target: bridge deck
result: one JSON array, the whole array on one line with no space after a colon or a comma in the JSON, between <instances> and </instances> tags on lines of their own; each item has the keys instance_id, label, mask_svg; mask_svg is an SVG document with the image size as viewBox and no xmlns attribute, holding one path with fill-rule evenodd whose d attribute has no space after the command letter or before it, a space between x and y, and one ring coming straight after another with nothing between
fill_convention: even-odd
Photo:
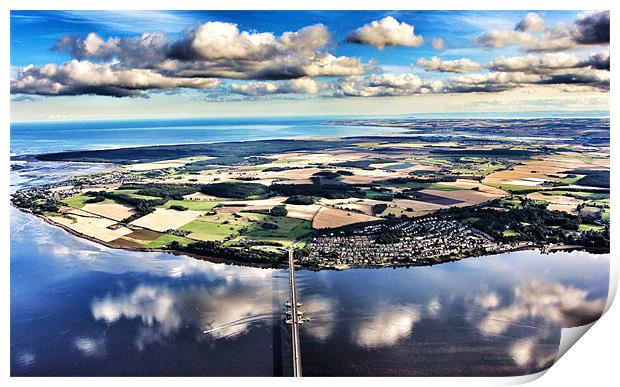
<instances>
[{"instance_id":1,"label":"bridge deck","mask_svg":"<svg viewBox=\"0 0 620 387\"><path fill-rule=\"evenodd\" d=\"M290 297L291 319L291 331L292 339L291 343L292 349L293 371L293 376L298 377L302 376L301 359L299 332L299 317L297 307L297 298L295 284L294 256L292 248L289 252L289 279Z\"/></svg>"}]
</instances>

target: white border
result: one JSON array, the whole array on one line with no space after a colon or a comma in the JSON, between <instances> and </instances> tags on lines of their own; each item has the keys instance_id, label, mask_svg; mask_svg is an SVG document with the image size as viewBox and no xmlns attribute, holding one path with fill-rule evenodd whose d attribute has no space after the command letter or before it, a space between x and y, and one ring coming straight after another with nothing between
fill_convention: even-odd
<instances>
[{"instance_id":1,"label":"white border","mask_svg":"<svg viewBox=\"0 0 620 387\"><path fill-rule=\"evenodd\" d=\"M10 96L8 89L10 80L9 39L9 9L49 10L54 9L69 9L80 10L91 9L138 10L197 9L228 10L232 9L295 10L313 9L318 10L378 9L455 10L547 10L612 9L612 16L612 46L617 40L616 2L595 0L583 1L534 1L530 0L490 1L471 0L466 2L440 0L426 1L402 1L384 0L380 2L372 2L365 0L335 2L322 0L309 1L305 0L290 1L264 0L253 4L243 0L232 0L213 2L185 0L166 1L150 0L125 1L119 0L93 0L89 1L69 0L60 1L22 0L18 1L4 1L0 3L2 11L0 22L3 35L1 52L5 92L2 96L2 145L5 159L8 163L9 149ZM244 383L273 386L292 382L285 378L255 378L251 379L221 378L38 378L9 378L9 357L10 351L9 328L9 237L9 167L6 163L2 169L3 182L0 194L6 201L1 208L2 224L0 233L4 250L1 287L2 291L3 310L1 322L2 342L0 365L3 378L12 385L96 385L107 386L114 383L128 383L141 385L158 386L171 384L196 385L212 384L222 386ZM591 331L550 370L546 376L533 383L538 386L555 385L569 386L598 385L609 385L611 380L617 380L617 350L614 345L618 343L620 324L620 312L617 306L607 312ZM513 385L535 380L544 373L514 378L390 378L388 383L401 385L416 383L435 386L460 385L480 386L491 385ZM383 378L330 378L312 379L295 380L295 384L335 383L349 385L367 386L383 382ZM618 276L617 258L611 254L612 265L608 309L616 292ZM615 114L611 111L612 149L618 149L617 135L613 134L616 121ZM616 187L620 179L616 173L616 157L612 157L612 186ZM612 251L618 251L620 241L612 225ZM611 106L620 106L614 87L611 93ZM616 192L612 190L612 203L616 202ZM611 52L616 52L616 47L612 47Z\"/></svg>"}]
</instances>

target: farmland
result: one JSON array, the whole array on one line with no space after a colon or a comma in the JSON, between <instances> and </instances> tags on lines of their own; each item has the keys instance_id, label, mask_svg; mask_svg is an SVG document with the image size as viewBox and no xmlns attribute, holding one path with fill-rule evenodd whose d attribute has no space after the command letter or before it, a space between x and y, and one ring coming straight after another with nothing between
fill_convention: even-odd
<instances>
[{"instance_id":1,"label":"farmland","mask_svg":"<svg viewBox=\"0 0 620 387\"><path fill-rule=\"evenodd\" d=\"M477 229L496 239L490 252L506 243L533 243L539 246L566 241L588 245L605 243L610 217L608 120L485 121L365 120L343 123L349 125L399 126L405 132L391 136L364 136L334 139L274 140L210 144L177 145L58 153L36 156L39 160L105 162L116 163L115 171L88 176L76 176L61 184L16 192L12 200L15 206L42 216L72 232L118 248L169 249L192 252L216 251L230 257L252 256L272 262L290 246L304 246L316 236L394 222L450 216L459 218L463 227ZM504 218L524 219L535 213L537 217L502 225L500 230L488 228ZM376 237L388 243L399 238L390 234ZM549 224L530 224L541 219L551 219ZM459 230L446 219L446 230ZM457 248L451 255L470 254ZM474 232L471 246L478 246ZM567 224L554 224L562 218Z\"/></svg>"}]
</instances>

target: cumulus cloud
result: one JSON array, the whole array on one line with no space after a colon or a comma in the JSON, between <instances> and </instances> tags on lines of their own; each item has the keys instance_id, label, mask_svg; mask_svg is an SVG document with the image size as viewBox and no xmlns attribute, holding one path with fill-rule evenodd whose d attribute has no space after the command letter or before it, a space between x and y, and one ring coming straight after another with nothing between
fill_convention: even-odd
<instances>
[{"instance_id":1,"label":"cumulus cloud","mask_svg":"<svg viewBox=\"0 0 620 387\"><path fill-rule=\"evenodd\" d=\"M90 94L109 95L119 97L141 95L140 90L177 88L184 87L204 89L218 86L218 78L248 80L282 80L312 77L361 75L366 70L359 59L345 56L336 57L324 49L330 43L330 33L323 24L310 25L294 32L285 32L279 36L269 33L240 31L236 24L220 22L207 22L188 32L180 39L170 42L164 34L158 33L145 34L139 37L105 39L92 32L84 38L65 36L56 43L54 50L68 53L75 59L61 65L32 66L17 70L11 81L12 93L51 95L71 95ZM304 87L309 91L310 81L304 80L297 83L291 83L289 92L296 92ZM89 67L94 75L88 79L83 78L81 68Z\"/></svg>"},{"instance_id":2,"label":"cumulus cloud","mask_svg":"<svg viewBox=\"0 0 620 387\"><path fill-rule=\"evenodd\" d=\"M531 31L540 32L544 31L544 20L538 13L530 12L515 26L515 31Z\"/></svg>"},{"instance_id":3,"label":"cumulus cloud","mask_svg":"<svg viewBox=\"0 0 620 387\"><path fill-rule=\"evenodd\" d=\"M481 68L481 65L467 58L463 58L454 60L443 60L435 56L430 59L420 58L416 63L420 66L429 71L449 72L458 73L465 73L477 71Z\"/></svg>"},{"instance_id":4,"label":"cumulus cloud","mask_svg":"<svg viewBox=\"0 0 620 387\"><path fill-rule=\"evenodd\" d=\"M410 95L423 92L424 83L421 78L414 74L408 73L400 74L375 74L368 76L349 77L340 80L335 86L336 91L335 96L355 96L360 97L383 96L395 96Z\"/></svg>"},{"instance_id":5,"label":"cumulus cloud","mask_svg":"<svg viewBox=\"0 0 620 387\"><path fill-rule=\"evenodd\" d=\"M73 60L61 65L50 64L40 67L28 66L19 71L15 79L11 80L11 93L47 95L75 95L90 94L120 97L140 95L142 90L157 89L189 88L204 89L216 87L219 83L218 79L208 78L195 78L169 77L148 69L126 69L119 66L115 63L107 63L99 64L86 61Z\"/></svg>"},{"instance_id":6,"label":"cumulus cloud","mask_svg":"<svg viewBox=\"0 0 620 387\"><path fill-rule=\"evenodd\" d=\"M576 28L573 33L575 42L579 44L584 44L588 45L593 44L608 44L610 41L610 11L599 11L597 12L588 12L578 15L575 21Z\"/></svg>"},{"instance_id":7,"label":"cumulus cloud","mask_svg":"<svg viewBox=\"0 0 620 387\"><path fill-rule=\"evenodd\" d=\"M351 32L347 37L347 42L362 44L367 44L381 50L387 47L395 46L418 47L423 43L423 37L414 34L414 26L405 22L401 22L390 16L388 16L380 20L373 21Z\"/></svg>"},{"instance_id":8,"label":"cumulus cloud","mask_svg":"<svg viewBox=\"0 0 620 387\"><path fill-rule=\"evenodd\" d=\"M275 94L315 94L326 88L325 85L317 82L311 78L306 77L275 83L277 82L262 82L240 83L232 84L231 87L232 92L243 95L250 96L261 96Z\"/></svg>"},{"instance_id":9,"label":"cumulus cloud","mask_svg":"<svg viewBox=\"0 0 620 387\"><path fill-rule=\"evenodd\" d=\"M605 50L583 59L581 59L574 55L563 53L546 54L542 56L529 55L525 56L504 58L499 58L489 63L487 67L496 71L512 72L516 71L540 74L546 74L561 70L588 67L599 69L609 70L610 66L609 52Z\"/></svg>"},{"instance_id":10,"label":"cumulus cloud","mask_svg":"<svg viewBox=\"0 0 620 387\"><path fill-rule=\"evenodd\" d=\"M600 45L609 44L610 32L609 11L599 11L580 14L571 25L559 24L553 28L544 28L544 21L539 14L529 13L516 25L514 30L504 29L497 29L488 31L473 41L478 44L490 48L500 48L513 45L520 45L523 51L532 52L550 52L559 51L591 45Z\"/></svg>"},{"instance_id":11,"label":"cumulus cloud","mask_svg":"<svg viewBox=\"0 0 620 387\"><path fill-rule=\"evenodd\" d=\"M445 49L445 45L443 39L441 38L433 38L431 43L433 48L438 51L442 51Z\"/></svg>"}]
</instances>

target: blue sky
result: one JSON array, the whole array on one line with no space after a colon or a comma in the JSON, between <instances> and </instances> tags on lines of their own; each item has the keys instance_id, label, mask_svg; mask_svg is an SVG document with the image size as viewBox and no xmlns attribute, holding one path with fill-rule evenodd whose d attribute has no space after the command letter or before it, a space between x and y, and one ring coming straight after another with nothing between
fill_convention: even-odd
<instances>
[{"instance_id":1,"label":"blue sky","mask_svg":"<svg viewBox=\"0 0 620 387\"><path fill-rule=\"evenodd\" d=\"M245 108L277 114L275 107L289 106L292 114L318 114L328 106L331 114L362 114L371 110L399 113L468 111L493 107L497 109L577 110L604 109L608 106L608 66L609 16L574 11L164 11L11 11L12 118L16 120L88 117L83 108L98 105L102 108L89 114L94 118L116 114L123 117L140 117L159 114L174 115L206 114L211 115L242 114ZM210 22L221 22L217 28L236 25L242 57L237 51L212 55L219 32L215 27L199 28ZM146 33L161 33L167 41L148 51L160 56L145 62L140 56L146 51L136 51L136 57L125 48ZM310 39L284 45L283 34L319 24L324 25L312 32L330 39L313 47L303 47ZM175 46L191 47L190 58L180 58L173 53ZM260 33L269 33L270 47L257 43ZM84 79L78 75L88 71L99 74L102 78ZM94 33L98 52L94 52L86 37ZM491 62L511 57L510 68ZM588 38L594 33L603 32L607 22L607 37ZM69 37L61 49L53 49L63 37ZM439 38L444 42L441 50L432 42ZM541 88L538 98L531 98L532 91ZM54 74L43 70L55 64ZM138 86L130 76L140 77ZM156 77L155 81L142 81L146 77ZM335 69L324 69L327 62Z\"/></svg>"}]
</instances>

